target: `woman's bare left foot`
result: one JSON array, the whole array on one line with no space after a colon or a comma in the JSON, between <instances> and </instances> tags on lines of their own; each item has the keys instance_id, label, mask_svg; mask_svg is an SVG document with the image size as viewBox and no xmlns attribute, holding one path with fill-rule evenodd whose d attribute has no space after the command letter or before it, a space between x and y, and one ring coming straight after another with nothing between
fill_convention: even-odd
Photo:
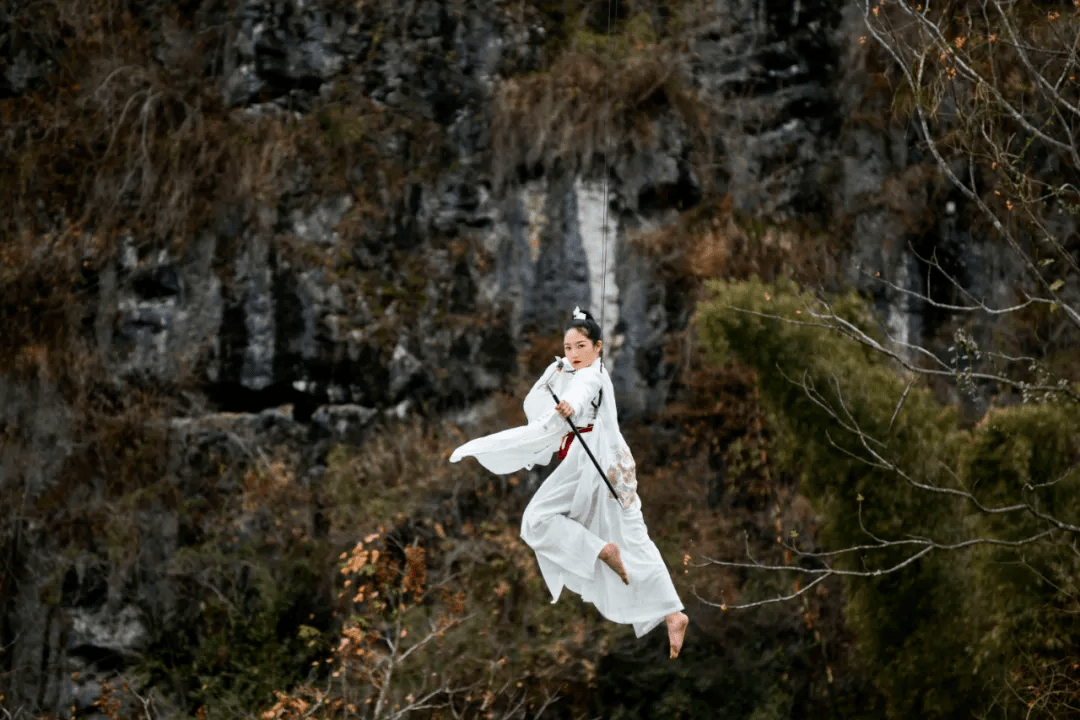
<instances>
[{"instance_id":1,"label":"woman's bare left foot","mask_svg":"<svg viewBox=\"0 0 1080 720\"><path fill-rule=\"evenodd\" d=\"M683 644L685 636L685 632L688 625L688 618L683 612L677 612L671 614L666 617L666 622L669 636L670 654L671 659L677 658Z\"/></svg>"},{"instance_id":2,"label":"woman's bare left foot","mask_svg":"<svg viewBox=\"0 0 1080 720\"><path fill-rule=\"evenodd\" d=\"M616 572L625 584L629 585L629 577L621 558L620 550L615 543L608 543L599 553L599 559L609 566L612 570Z\"/></svg>"}]
</instances>

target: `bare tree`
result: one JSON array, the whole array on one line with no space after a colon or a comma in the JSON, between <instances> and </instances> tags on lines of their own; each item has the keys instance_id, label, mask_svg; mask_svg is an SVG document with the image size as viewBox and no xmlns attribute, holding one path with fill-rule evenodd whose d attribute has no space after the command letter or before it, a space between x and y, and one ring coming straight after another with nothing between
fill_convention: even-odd
<instances>
[{"instance_id":1,"label":"bare tree","mask_svg":"<svg viewBox=\"0 0 1080 720\"><path fill-rule=\"evenodd\" d=\"M1080 190L1073 181L1080 162L1080 7L1062 8L1004 0L977 0L941 3L900 0L859 0L867 33L859 40L878 48L892 63L886 72L896 80L896 110L911 113L923 143L939 169L1008 245L1033 282L1026 301L1050 306L1076 328L1080 328L1080 315L1075 301L1080 279L1075 247ZM970 306L947 309L992 311L973 297Z\"/></svg>"}]
</instances>

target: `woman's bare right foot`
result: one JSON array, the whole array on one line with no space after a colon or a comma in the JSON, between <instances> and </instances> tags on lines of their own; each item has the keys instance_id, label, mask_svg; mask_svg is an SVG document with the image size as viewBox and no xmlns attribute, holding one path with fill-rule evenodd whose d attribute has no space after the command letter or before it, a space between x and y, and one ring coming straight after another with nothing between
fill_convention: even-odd
<instances>
[{"instance_id":1,"label":"woman's bare right foot","mask_svg":"<svg viewBox=\"0 0 1080 720\"><path fill-rule=\"evenodd\" d=\"M621 558L620 552L618 546L614 543L608 543L599 553L599 559L609 566L612 570L616 572L625 584L629 585L629 577Z\"/></svg>"},{"instance_id":2,"label":"woman's bare right foot","mask_svg":"<svg viewBox=\"0 0 1080 720\"><path fill-rule=\"evenodd\" d=\"M683 612L678 612L670 614L666 618L666 622L669 636L670 658L675 659L678 655L684 642L686 629L688 625L688 618Z\"/></svg>"}]
</instances>

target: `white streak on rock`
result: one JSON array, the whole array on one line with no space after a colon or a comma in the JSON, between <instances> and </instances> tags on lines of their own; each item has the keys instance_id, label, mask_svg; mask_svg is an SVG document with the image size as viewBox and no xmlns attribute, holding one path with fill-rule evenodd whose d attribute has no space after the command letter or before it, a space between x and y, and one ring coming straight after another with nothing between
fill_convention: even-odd
<instances>
[{"instance_id":1,"label":"white streak on rock","mask_svg":"<svg viewBox=\"0 0 1080 720\"><path fill-rule=\"evenodd\" d=\"M244 321L247 332L247 344L244 350L241 385L253 390L262 390L273 382L273 365L275 353L275 324L273 300L271 294L271 279L268 245L264 238L253 236L238 264L240 270L239 279L246 284L243 303Z\"/></svg>"},{"instance_id":2,"label":"white streak on rock","mask_svg":"<svg viewBox=\"0 0 1080 720\"><path fill-rule=\"evenodd\" d=\"M886 324L893 341L900 343L909 343L911 339L912 314L907 310L908 305L907 297L897 292L895 297L888 307ZM908 264L902 257L897 265L895 283L899 287L908 288L910 284L910 274ZM909 350L906 346L902 346L898 349L902 355L906 357L910 355Z\"/></svg>"},{"instance_id":3,"label":"white streak on rock","mask_svg":"<svg viewBox=\"0 0 1080 720\"><path fill-rule=\"evenodd\" d=\"M617 326L619 318L619 290L615 278L617 229L609 212L607 216L608 227L605 234L605 194L603 183L587 182L579 179L574 183L577 196L577 221L582 244L588 262L590 291L590 311L598 322L602 323L605 336L611 336L611 331ZM606 243L606 268L605 263L605 239Z\"/></svg>"}]
</instances>

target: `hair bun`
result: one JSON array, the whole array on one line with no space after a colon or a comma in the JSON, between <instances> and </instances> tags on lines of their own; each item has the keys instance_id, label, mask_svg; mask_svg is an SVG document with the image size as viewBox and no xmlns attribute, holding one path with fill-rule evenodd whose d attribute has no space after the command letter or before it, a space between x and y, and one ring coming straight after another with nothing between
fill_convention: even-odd
<instances>
[{"instance_id":1,"label":"hair bun","mask_svg":"<svg viewBox=\"0 0 1080 720\"><path fill-rule=\"evenodd\" d=\"M601 329L592 315L587 311L581 310L579 306L575 306L572 319L566 327L566 330L576 328L582 331L584 335L595 342L601 339Z\"/></svg>"}]
</instances>

